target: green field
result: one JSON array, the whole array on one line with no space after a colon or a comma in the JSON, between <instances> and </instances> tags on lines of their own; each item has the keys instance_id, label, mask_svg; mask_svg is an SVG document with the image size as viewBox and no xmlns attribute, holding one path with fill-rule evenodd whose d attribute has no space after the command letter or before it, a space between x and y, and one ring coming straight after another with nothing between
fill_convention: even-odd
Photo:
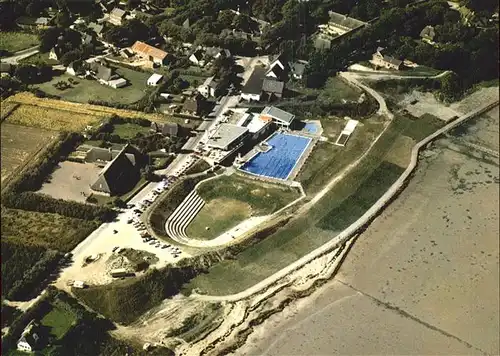
<instances>
[{"instance_id":1,"label":"green field","mask_svg":"<svg viewBox=\"0 0 500 356\"><path fill-rule=\"evenodd\" d=\"M2 234L2 241L10 241L22 244L26 246L37 246L69 253L80 242L88 236L99 225L95 222L70 218L55 214L2 208L1 218Z\"/></svg>"},{"instance_id":2,"label":"green field","mask_svg":"<svg viewBox=\"0 0 500 356\"><path fill-rule=\"evenodd\" d=\"M365 152L376 137L383 129L383 123L379 117L375 116L358 124L358 125L344 148L333 144L344 127L346 123L345 119L333 118L325 118L321 120L324 131L323 135L329 137L329 142L318 142L307 160L297 176L297 180L301 182L307 194L313 194L322 189L329 180Z\"/></svg>"},{"instance_id":3,"label":"green field","mask_svg":"<svg viewBox=\"0 0 500 356\"><path fill-rule=\"evenodd\" d=\"M60 339L64 336L77 320L76 316L71 312L58 306L57 302L51 311L44 316L41 320L41 325L45 326L50 328L50 334L57 339Z\"/></svg>"},{"instance_id":4,"label":"green field","mask_svg":"<svg viewBox=\"0 0 500 356\"><path fill-rule=\"evenodd\" d=\"M20 32L0 32L0 50L6 51L12 53L35 46L39 44L38 36L33 34L26 33Z\"/></svg>"},{"instance_id":5,"label":"green field","mask_svg":"<svg viewBox=\"0 0 500 356\"><path fill-rule=\"evenodd\" d=\"M329 77L322 89L316 89L303 87L303 86L297 83L293 83L287 84L287 88L298 93L302 95L318 95L317 100L327 102L339 102L343 99L348 100L358 100L362 92L358 89L351 86L338 77Z\"/></svg>"},{"instance_id":6,"label":"green field","mask_svg":"<svg viewBox=\"0 0 500 356\"><path fill-rule=\"evenodd\" d=\"M116 73L130 82L124 87L115 89L105 85L100 84L94 80L77 78L66 74L54 77L51 81L36 86L48 94L60 96L64 100L82 103L88 103L89 100L99 100L112 103L129 104L136 102L144 96L147 90L146 82L150 75L150 73L141 72L126 68L120 67L116 67ZM53 86L56 82L64 81L68 83L69 77L75 80L79 83L75 85L71 84L71 88L60 90Z\"/></svg>"},{"instance_id":7,"label":"green field","mask_svg":"<svg viewBox=\"0 0 500 356\"><path fill-rule=\"evenodd\" d=\"M416 124L405 118L397 118L374 146L366 158L320 200L313 207L306 215L296 217L285 226L272 235L248 248L231 260L224 261L210 268L208 273L198 276L185 286L186 293L196 287L203 293L218 295L223 295L240 292L281 269L333 238L353 221L361 216L371 203L377 200L397 178L403 170L399 166L384 162L387 154L392 151L397 138L403 135L410 134L414 137L422 137L427 132L434 130L431 124Z\"/></svg>"},{"instance_id":8,"label":"green field","mask_svg":"<svg viewBox=\"0 0 500 356\"><path fill-rule=\"evenodd\" d=\"M148 134L150 131L150 127L147 127L132 123L125 123L121 124L114 124L113 134L119 135L121 139L128 140L133 138L139 133L144 134Z\"/></svg>"}]
</instances>

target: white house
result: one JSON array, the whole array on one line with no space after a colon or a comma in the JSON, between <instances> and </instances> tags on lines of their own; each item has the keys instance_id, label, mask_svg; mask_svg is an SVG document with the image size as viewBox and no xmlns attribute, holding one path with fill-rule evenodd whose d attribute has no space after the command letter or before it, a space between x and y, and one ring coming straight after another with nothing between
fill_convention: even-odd
<instances>
[{"instance_id":1,"label":"white house","mask_svg":"<svg viewBox=\"0 0 500 356\"><path fill-rule=\"evenodd\" d=\"M164 76L156 73L153 73L147 80L147 85L150 86L157 86L159 82L160 82L163 77Z\"/></svg>"},{"instance_id":2,"label":"white house","mask_svg":"<svg viewBox=\"0 0 500 356\"><path fill-rule=\"evenodd\" d=\"M215 96L215 92L217 87L217 83L214 76L213 76L206 79L203 84L198 87L198 92L206 98L213 97Z\"/></svg>"},{"instance_id":3,"label":"white house","mask_svg":"<svg viewBox=\"0 0 500 356\"><path fill-rule=\"evenodd\" d=\"M17 350L25 352L33 352L37 347L39 343L39 337L35 330L38 325L36 323L33 319L26 327L17 343Z\"/></svg>"},{"instance_id":4,"label":"white house","mask_svg":"<svg viewBox=\"0 0 500 356\"><path fill-rule=\"evenodd\" d=\"M274 78L280 80L286 81L287 79L288 73L290 69L288 63L288 62L283 54L281 54L274 58L270 58L269 62L270 62L269 68L266 74L266 77Z\"/></svg>"},{"instance_id":5,"label":"white house","mask_svg":"<svg viewBox=\"0 0 500 356\"><path fill-rule=\"evenodd\" d=\"M189 57L189 61L190 61L194 64L199 66L203 66L204 64L204 60L203 60L205 52L200 48L199 48L193 52Z\"/></svg>"}]
</instances>

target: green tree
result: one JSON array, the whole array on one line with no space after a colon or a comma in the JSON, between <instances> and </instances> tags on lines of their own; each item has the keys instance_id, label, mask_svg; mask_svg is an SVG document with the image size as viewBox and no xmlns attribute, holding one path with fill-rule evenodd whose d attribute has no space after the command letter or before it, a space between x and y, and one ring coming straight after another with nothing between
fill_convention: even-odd
<instances>
[{"instance_id":1,"label":"green tree","mask_svg":"<svg viewBox=\"0 0 500 356\"><path fill-rule=\"evenodd\" d=\"M232 24L235 17L235 14L231 11L226 9L219 12L217 19L218 22L225 28L229 28Z\"/></svg>"},{"instance_id":2,"label":"green tree","mask_svg":"<svg viewBox=\"0 0 500 356\"><path fill-rule=\"evenodd\" d=\"M57 26L62 28L66 28L70 26L72 22L69 13L65 11L61 11L56 15L55 20L54 20Z\"/></svg>"},{"instance_id":3,"label":"green tree","mask_svg":"<svg viewBox=\"0 0 500 356\"><path fill-rule=\"evenodd\" d=\"M460 78L456 73L453 72L440 79L441 84L440 93L442 97L445 101L451 101L449 102L455 101L461 97L463 93L463 87Z\"/></svg>"}]
</instances>

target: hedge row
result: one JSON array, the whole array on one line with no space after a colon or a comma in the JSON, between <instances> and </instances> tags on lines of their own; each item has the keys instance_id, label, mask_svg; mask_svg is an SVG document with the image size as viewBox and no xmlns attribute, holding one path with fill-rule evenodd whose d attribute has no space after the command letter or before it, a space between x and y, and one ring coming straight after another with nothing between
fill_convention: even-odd
<instances>
[{"instance_id":1,"label":"hedge row","mask_svg":"<svg viewBox=\"0 0 500 356\"><path fill-rule=\"evenodd\" d=\"M13 192L6 192L2 198L2 204L9 208L48 213L56 213L68 217L86 220L98 220L104 222L112 221L116 215L115 211L109 207L98 206L60 199L56 199L46 195L32 192L23 192L19 193Z\"/></svg>"}]
</instances>

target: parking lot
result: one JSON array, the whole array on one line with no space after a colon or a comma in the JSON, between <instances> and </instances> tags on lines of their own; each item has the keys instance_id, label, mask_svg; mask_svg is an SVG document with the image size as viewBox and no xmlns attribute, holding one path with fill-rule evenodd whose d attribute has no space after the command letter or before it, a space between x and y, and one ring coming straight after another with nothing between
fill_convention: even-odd
<instances>
[{"instance_id":1,"label":"parking lot","mask_svg":"<svg viewBox=\"0 0 500 356\"><path fill-rule=\"evenodd\" d=\"M169 182L165 181L158 183L151 183L129 202L130 207L122 211L114 222L103 224L73 250L73 264L64 270L56 284L59 288L68 289L68 281L80 280L90 285L108 284L114 279L107 273L106 262L113 253L119 248L128 248L150 252L155 255L159 261L151 267L160 268L170 263L174 263L185 257L190 257L182 248L175 247L151 238L148 234L146 228L140 221L140 217L146 207L158 196L160 191L168 189ZM91 255L95 256L100 255L99 259L82 267L86 258ZM157 193L153 193L156 189Z\"/></svg>"}]
</instances>

